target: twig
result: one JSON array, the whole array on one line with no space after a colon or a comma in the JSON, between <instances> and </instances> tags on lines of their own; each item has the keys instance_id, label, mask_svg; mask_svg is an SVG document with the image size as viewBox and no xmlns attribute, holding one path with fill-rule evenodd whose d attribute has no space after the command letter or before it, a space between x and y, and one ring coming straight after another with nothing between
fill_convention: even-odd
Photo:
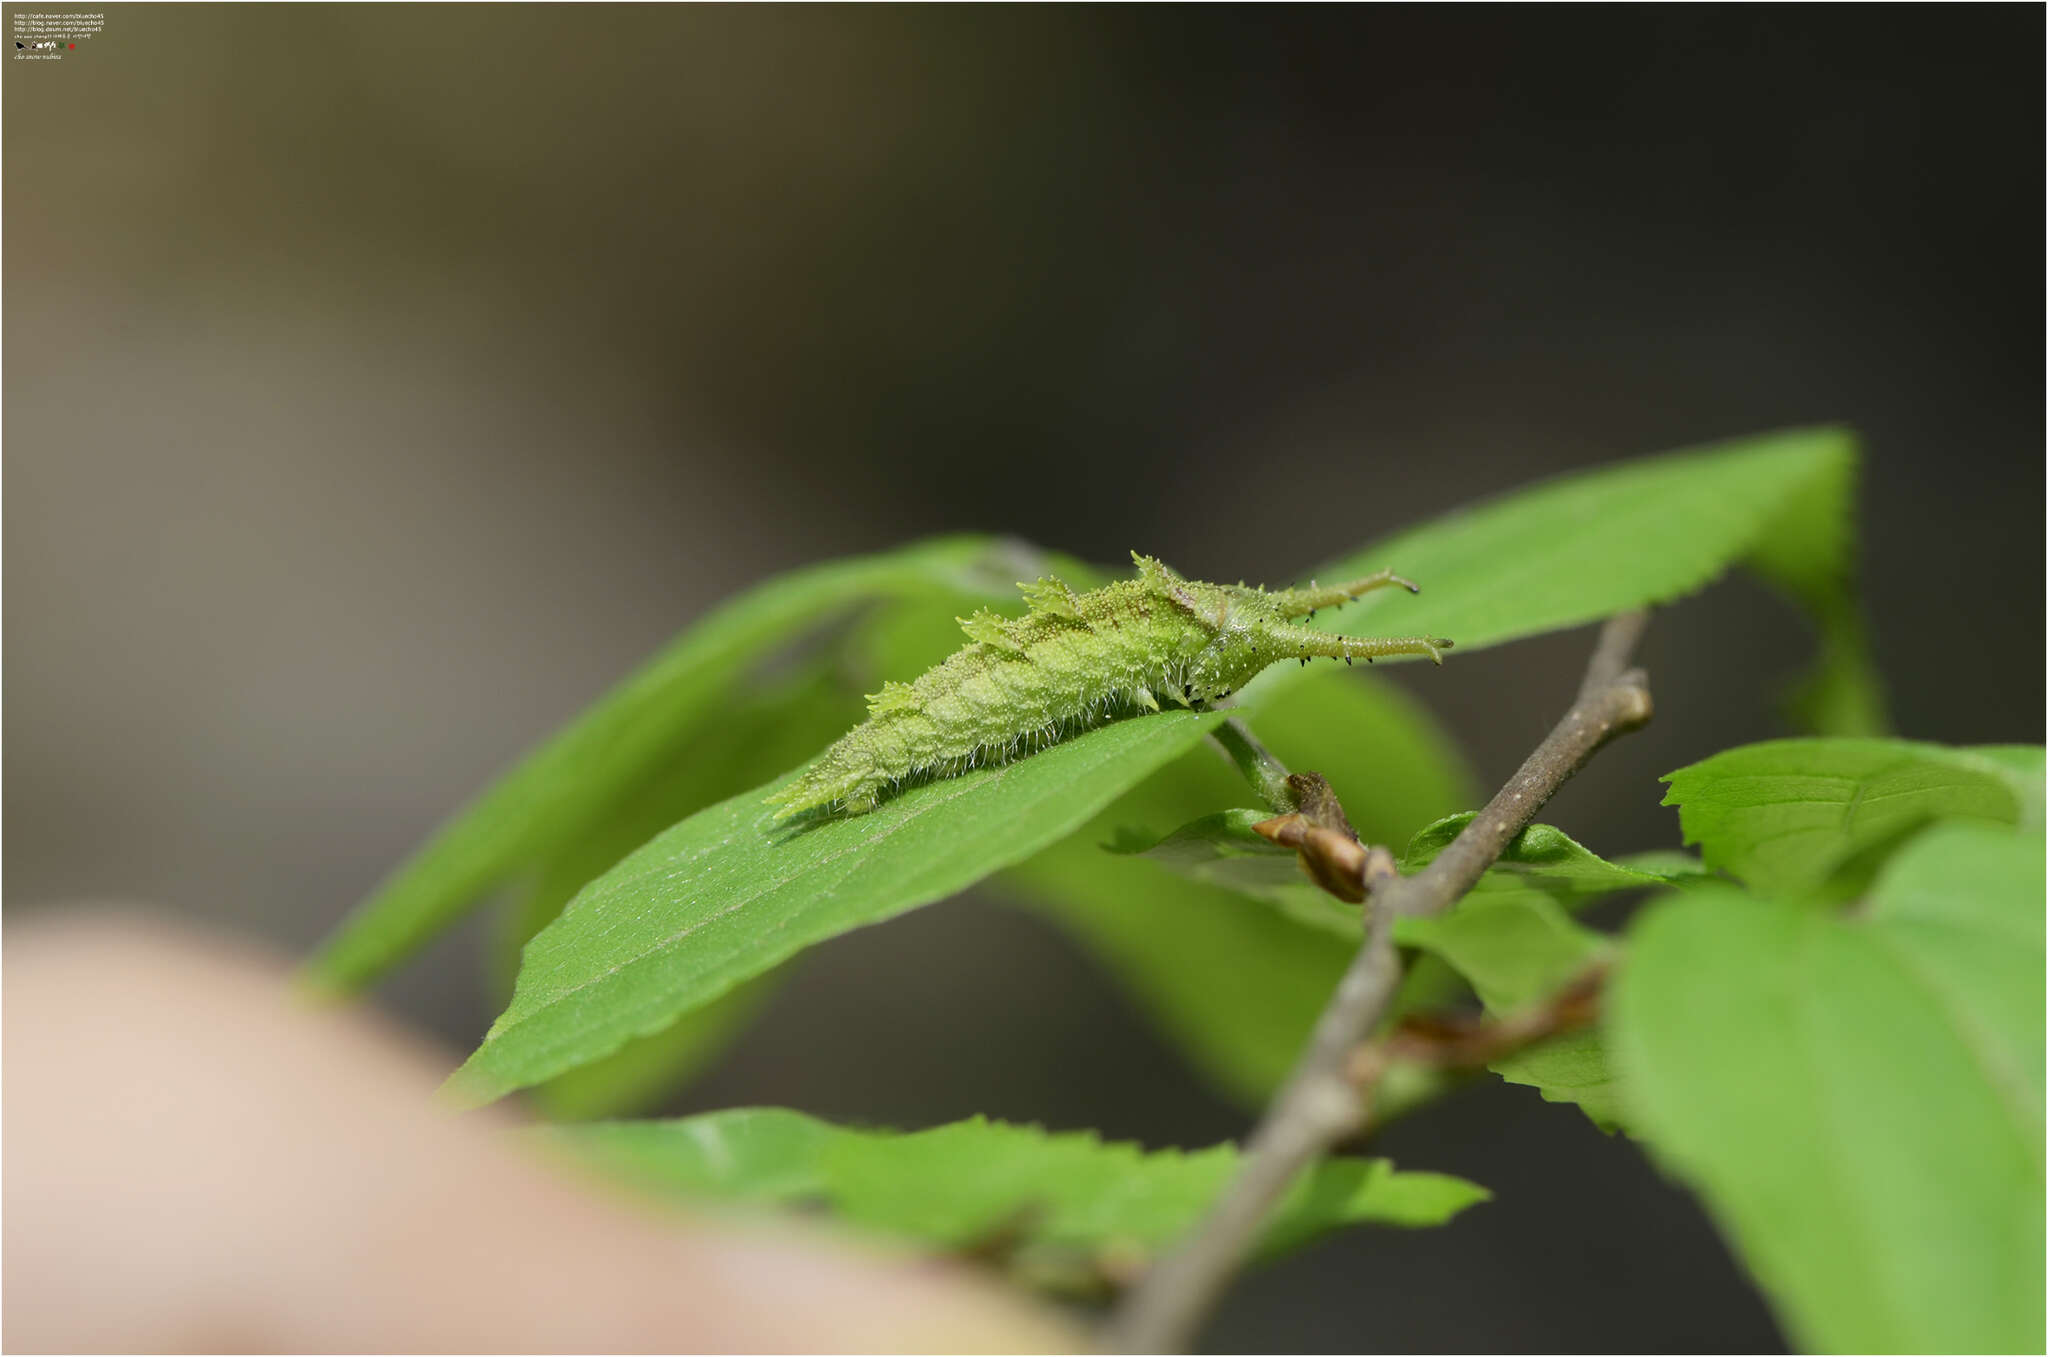
<instances>
[{"instance_id":1,"label":"twig","mask_svg":"<svg viewBox=\"0 0 2048 1357\"><path fill-rule=\"evenodd\" d=\"M1398 874L1388 849L1363 845L1326 779L1317 772L1289 775L1288 784L1300 809L1253 825L1253 829L1268 840L1295 850L1304 873L1322 889L1343 902L1363 903L1370 885L1378 876L1391 877Z\"/></svg>"},{"instance_id":2,"label":"twig","mask_svg":"<svg viewBox=\"0 0 2048 1357\"><path fill-rule=\"evenodd\" d=\"M1638 609L1615 615L1603 627L1587 667L1577 699L1583 702L1622 677L1648 623L1648 610Z\"/></svg>"},{"instance_id":3,"label":"twig","mask_svg":"<svg viewBox=\"0 0 2048 1357\"><path fill-rule=\"evenodd\" d=\"M1448 1069L1478 1069L1541 1042L1594 1024L1600 1013L1609 965L1604 960L1589 967L1570 983L1543 1002L1501 1018L1480 1018L1469 1015L1415 1015L1402 1019L1391 1032L1361 1048L1353 1056L1352 1079L1361 1087L1368 1086L1386 1064L1396 1060Z\"/></svg>"},{"instance_id":4,"label":"twig","mask_svg":"<svg viewBox=\"0 0 2048 1357\"><path fill-rule=\"evenodd\" d=\"M1233 716L1228 718L1210 735L1270 808L1283 814L1297 810L1298 804L1286 767L1262 745L1242 721Z\"/></svg>"},{"instance_id":5,"label":"twig","mask_svg":"<svg viewBox=\"0 0 2048 1357\"><path fill-rule=\"evenodd\" d=\"M1366 905L1367 937L1318 1021L1306 1051L1248 1142L1239 1175L1181 1248L1152 1268L1113 1317L1107 1339L1118 1351L1151 1353L1183 1350L1234 1274L1274 1205L1300 1172L1365 1120L1368 1098L1349 1075L1354 1052L1381 1021L1399 983L1400 965L1390 934L1395 917L1440 912L1467 893L1556 790L1609 738L1642 726L1652 714L1646 676L1639 670L1622 671L1646 620L1640 612L1618 615L1603 626L1580 697L1521 768L1438 857L1415 876L1375 881Z\"/></svg>"}]
</instances>

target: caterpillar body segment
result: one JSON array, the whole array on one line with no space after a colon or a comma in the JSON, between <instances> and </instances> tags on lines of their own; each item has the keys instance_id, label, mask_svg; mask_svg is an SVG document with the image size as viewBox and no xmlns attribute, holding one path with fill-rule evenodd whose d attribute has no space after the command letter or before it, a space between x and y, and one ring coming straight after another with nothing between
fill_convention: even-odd
<instances>
[{"instance_id":1,"label":"caterpillar body segment","mask_svg":"<svg viewBox=\"0 0 2048 1357\"><path fill-rule=\"evenodd\" d=\"M1426 655L1438 664L1453 642L1439 637L1350 638L1297 625L1295 620L1390 584L1415 590L1413 583L1385 571L1339 586L1276 591L1187 580L1154 558L1133 554L1138 577L1082 593L1051 577L1021 587L1031 610L1013 621L985 611L960 620L970 644L908 684L891 681L870 698L870 718L833 744L800 776L769 797L779 820L822 808L862 814L903 784L1021 757L1110 720L1175 704L1194 706L1229 695L1274 662L1293 659Z\"/></svg>"}]
</instances>

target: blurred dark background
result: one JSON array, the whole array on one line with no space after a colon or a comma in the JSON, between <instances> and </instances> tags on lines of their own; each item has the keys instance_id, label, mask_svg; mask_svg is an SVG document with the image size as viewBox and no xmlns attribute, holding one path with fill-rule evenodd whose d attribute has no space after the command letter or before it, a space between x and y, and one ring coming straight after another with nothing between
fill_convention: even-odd
<instances>
[{"instance_id":1,"label":"blurred dark background","mask_svg":"<svg viewBox=\"0 0 2048 1357\"><path fill-rule=\"evenodd\" d=\"M103 33L60 62L9 64L5 82L7 915L86 897L142 899L301 950L468 794L717 599L782 567L952 528L1004 530L1108 562L1139 546L1198 576L1271 580L1461 502L1568 469L1794 422L1847 421L1867 437L1862 539L1876 641L1902 734L1965 743L2043 738L2042 12L2035 8L892 9L112 6ZM1750 1350L1783 1341L1699 1213L1635 1152L1525 1089L1492 1085L1390 1130L1383 1146L1406 1165L1468 1173L1500 1195L1440 1233L1356 1232L1245 1281L1208 1340L1220 1349ZM1203 1090L1074 949L1034 920L971 897L822 948L686 1105L768 1102L911 1126L979 1111L1173 1145L1240 1134L1247 1117ZM1798 616L1737 580L1661 616L1647 644L1660 721L1603 757L1544 817L1615 853L1676 843L1655 776L1730 743L1782 733L1774 697L1811 645ZM1563 707L1587 644L1581 634L1523 643L1398 675L1462 735L1489 783L1507 774ZM460 1046L492 1015L471 928L386 988L390 1007Z\"/></svg>"}]
</instances>

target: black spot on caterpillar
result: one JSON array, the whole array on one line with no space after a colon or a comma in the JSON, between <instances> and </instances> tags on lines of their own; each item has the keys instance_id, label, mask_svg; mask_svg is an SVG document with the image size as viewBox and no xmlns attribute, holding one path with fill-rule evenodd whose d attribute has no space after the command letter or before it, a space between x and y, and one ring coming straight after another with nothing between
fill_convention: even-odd
<instances>
[{"instance_id":1,"label":"black spot on caterpillar","mask_svg":"<svg viewBox=\"0 0 2048 1357\"><path fill-rule=\"evenodd\" d=\"M1193 706L1224 697L1279 660L1426 655L1438 664L1453 641L1435 637L1354 638L1307 629L1294 620L1384 586L1419 587L1386 570L1343 585L1277 590L1189 581L1155 559L1133 553L1138 577L1081 594L1053 576L1019 586L1031 611L1011 621L984 610L959 621L971 643L911 683L891 681L869 697L870 718L829 747L805 772L770 797L780 820L823 808L864 814L886 795L912 781L955 776L973 768L1021 757L1116 718L1160 709L1157 693Z\"/></svg>"}]
</instances>

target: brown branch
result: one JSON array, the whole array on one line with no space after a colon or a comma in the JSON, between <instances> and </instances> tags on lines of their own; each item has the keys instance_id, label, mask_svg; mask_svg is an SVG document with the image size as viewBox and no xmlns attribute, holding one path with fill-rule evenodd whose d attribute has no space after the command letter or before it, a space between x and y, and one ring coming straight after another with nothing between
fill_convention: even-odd
<instances>
[{"instance_id":1,"label":"brown branch","mask_svg":"<svg viewBox=\"0 0 2048 1357\"><path fill-rule=\"evenodd\" d=\"M1352 1064L1352 1082L1366 1088L1386 1065L1397 1061L1453 1069L1478 1069L1546 1040L1590 1026L1599 1018L1608 968L1604 961L1594 965L1543 1002L1501 1018L1482 1018L1471 1015L1412 1015L1401 1020L1390 1033L1359 1049Z\"/></svg>"},{"instance_id":2,"label":"brown branch","mask_svg":"<svg viewBox=\"0 0 2048 1357\"><path fill-rule=\"evenodd\" d=\"M1400 982L1400 966L1390 933L1395 917L1441 912L1467 893L1556 790L1608 739L1644 725L1652 714L1646 675L1624 667L1646 620L1640 612L1617 615L1603 627L1579 699L1509 781L1437 858L1415 876L1375 880L1366 905L1368 935L1320 1018L1300 1061L1247 1143L1238 1177L1180 1248L1156 1263L1112 1318L1107 1338L1115 1349L1128 1352L1183 1351L1241 1263L1276 1202L1301 1172L1366 1120L1370 1093L1353 1080L1351 1066L1356 1051L1381 1022Z\"/></svg>"},{"instance_id":3,"label":"brown branch","mask_svg":"<svg viewBox=\"0 0 2048 1357\"><path fill-rule=\"evenodd\" d=\"M1615 615L1603 627L1587 667L1577 699L1582 702L1618 681L1629 667L1631 658L1648 624L1648 610L1639 609Z\"/></svg>"}]
</instances>

